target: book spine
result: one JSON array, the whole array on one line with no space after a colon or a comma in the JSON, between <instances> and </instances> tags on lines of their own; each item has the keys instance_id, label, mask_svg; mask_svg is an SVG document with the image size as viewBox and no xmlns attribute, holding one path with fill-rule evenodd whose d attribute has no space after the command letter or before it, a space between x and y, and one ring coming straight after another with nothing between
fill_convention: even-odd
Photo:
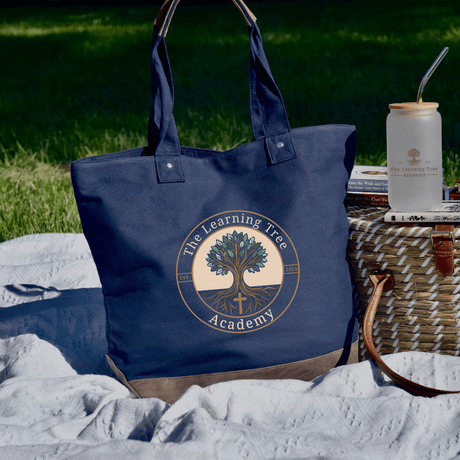
<instances>
[{"instance_id":1,"label":"book spine","mask_svg":"<svg viewBox=\"0 0 460 460\"><path fill-rule=\"evenodd\" d=\"M386 222L409 223L449 222L460 222L460 214L451 212L436 212L416 213L412 213L396 212L390 211L385 214L384 221Z\"/></svg>"},{"instance_id":2,"label":"book spine","mask_svg":"<svg viewBox=\"0 0 460 460\"><path fill-rule=\"evenodd\" d=\"M365 195L354 193L347 193L345 201L345 205L358 205L367 206L388 207L389 205L388 199L388 195L382 194L372 194L366 193Z\"/></svg>"},{"instance_id":3,"label":"book spine","mask_svg":"<svg viewBox=\"0 0 460 460\"><path fill-rule=\"evenodd\" d=\"M358 180L353 180L353 179L348 182L348 191L369 192L376 192L387 193L388 189L388 185L386 181L378 181L374 182Z\"/></svg>"}]
</instances>

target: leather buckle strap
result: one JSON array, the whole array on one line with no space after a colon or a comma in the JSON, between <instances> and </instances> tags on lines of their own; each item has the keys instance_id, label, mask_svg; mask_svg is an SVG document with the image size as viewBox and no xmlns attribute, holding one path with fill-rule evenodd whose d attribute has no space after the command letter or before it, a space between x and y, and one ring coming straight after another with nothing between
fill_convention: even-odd
<instances>
[{"instance_id":1,"label":"leather buckle strap","mask_svg":"<svg viewBox=\"0 0 460 460\"><path fill-rule=\"evenodd\" d=\"M452 227L452 230L447 231L437 230L433 230L430 234L431 241L434 246L436 240L441 237L443 237L447 239L452 241L453 244L455 241L454 237L453 232L453 226L449 226ZM437 229L440 226L436 226Z\"/></svg>"},{"instance_id":2,"label":"leather buckle strap","mask_svg":"<svg viewBox=\"0 0 460 460\"><path fill-rule=\"evenodd\" d=\"M455 247L454 225L436 225L430 236L433 247L433 253L435 260L436 270L438 274L445 276L451 276L454 272L455 267L454 263Z\"/></svg>"}]
</instances>

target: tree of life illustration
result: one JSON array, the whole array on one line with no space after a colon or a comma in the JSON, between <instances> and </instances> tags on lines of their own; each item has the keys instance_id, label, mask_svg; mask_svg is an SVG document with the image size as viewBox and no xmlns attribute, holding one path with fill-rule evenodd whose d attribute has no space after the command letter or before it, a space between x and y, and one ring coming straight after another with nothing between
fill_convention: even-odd
<instances>
[{"instance_id":1,"label":"tree of life illustration","mask_svg":"<svg viewBox=\"0 0 460 460\"><path fill-rule=\"evenodd\" d=\"M233 283L230 288L221 290L208 297L213 307L229 314L243 314L258 310L265 306L271 295L270 291L276 288L270 286L262 287L252 287L245 283L243 276L245 272L254 273L264 268L267 261L267 253L260 242L256 242L254 237L250 238L246 234L234 232L222 237L222 241L216 239L216 244L212 246L207 256L208 267L211 267L211 272L215 272L217 276L226 276L230 271L233 276Z\"/></svg>"}]
</instances>

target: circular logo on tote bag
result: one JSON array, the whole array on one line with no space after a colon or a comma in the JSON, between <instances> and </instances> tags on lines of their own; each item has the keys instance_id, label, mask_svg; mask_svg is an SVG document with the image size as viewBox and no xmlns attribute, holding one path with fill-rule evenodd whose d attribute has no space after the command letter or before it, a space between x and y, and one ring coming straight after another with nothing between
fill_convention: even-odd
<instances>
[{"instance_id":1,"label":"circular logo on tote bag","mask_svg":"<svg viewBox=\"0 0 460 460\"><path fill-rule=\"evenodd\" d=\"M182 246L178 257L176 273L178 287L182 298L190 311L201 321L210 327L224 332L235 333L243 333L252 332L270 325L286 312L296 293L299 280L299 264L297 254L292 242L285 232L273 221L261 215L246 211L231 211L214 215L197 225L187 237Z\"/></svg>"}]
</instances>

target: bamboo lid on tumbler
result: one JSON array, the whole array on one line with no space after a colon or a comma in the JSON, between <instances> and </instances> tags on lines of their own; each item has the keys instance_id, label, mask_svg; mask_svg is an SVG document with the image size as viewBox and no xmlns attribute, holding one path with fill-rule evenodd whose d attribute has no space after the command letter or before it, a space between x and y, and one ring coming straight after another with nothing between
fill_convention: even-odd
<instances>
[{"instance_id":1,"label":"bamboo lid on tumbler","mask_svg":"<svg viewBox=\"0 0 460 460\"><path fill-rule=\"evenodd\" d=\"M435 102L419 102L421 103L413 102L405 102L401 103L395 103L389 104L389 108L391 109L398 110L419 110L436 109L439 107L439 103Z\"/></svg>"}]
</instances>

